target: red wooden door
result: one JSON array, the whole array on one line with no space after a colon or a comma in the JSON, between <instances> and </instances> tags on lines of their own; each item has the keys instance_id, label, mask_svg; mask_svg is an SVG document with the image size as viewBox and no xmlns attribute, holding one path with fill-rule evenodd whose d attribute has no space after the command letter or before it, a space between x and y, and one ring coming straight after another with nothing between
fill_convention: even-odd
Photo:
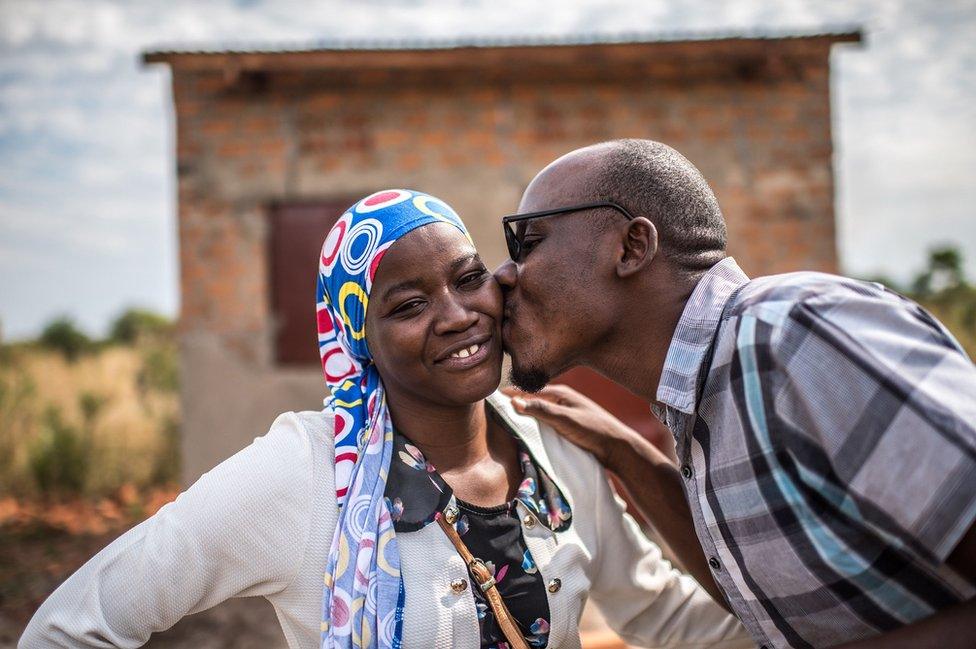
<instances>
[{"instance_id":1,"label":"red wooden door","mask_svg":"<svg viewBox=\"0 0 976 649\"><path fill-rule=\"evenodd\" d=\"M317 279L318 259L323 241L329 230L353 200L345 198L318 202L279 204L270 209L270 284L275 333L275 359L280 364L317 364L319 360L315 311L315 295Z\"/></svg>"}]
</instances>

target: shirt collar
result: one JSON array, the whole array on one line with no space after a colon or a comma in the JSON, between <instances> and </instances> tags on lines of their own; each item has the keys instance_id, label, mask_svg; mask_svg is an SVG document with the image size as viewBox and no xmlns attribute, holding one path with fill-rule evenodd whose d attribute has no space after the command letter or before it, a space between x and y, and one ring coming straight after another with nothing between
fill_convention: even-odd
<instances>
[{"instance_id":1,"label":"shirt collar","mask_svg":"<svg viewBox=\"0 0 976 649\"><path fill-rule=\"evenodd\" d=\"M750 280L731 257L727 257L706 272L699 281L685 306L669 346L656 395L658 402L687 414L692 414L696 407L698 379L704 358L713 340L725 304L732 292Z\"/></svg>"},{"instance_id":2,"label":"shirt collar","mask_svg":"<svg viewBox=\"0 0 976 649\"><path fill-rule=\"evenodd\" d=\"M445 509L451 502L453 491L415 445L407 438L394 430L393 451L388 478L384 494L394 522L394 528L397 533L417 531L434 521L436 513ZM523 476L515 499L529 509L542 524L553 531L564 531L571 524L572 512L568 501L543 466L532 453L527 442L499 411L498 405L489 399L487 409L514 437L518 445L518 454Z\"/></svg>"}]
</instances>

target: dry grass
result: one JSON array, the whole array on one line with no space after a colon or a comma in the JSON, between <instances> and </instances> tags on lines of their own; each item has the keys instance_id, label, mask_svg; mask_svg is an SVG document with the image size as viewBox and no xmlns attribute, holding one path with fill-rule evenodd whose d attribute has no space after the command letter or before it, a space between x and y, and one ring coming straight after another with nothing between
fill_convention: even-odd
<instances>
[{"instance_id":1,"label":"dry grass","mask_svg":"<svg viewBox=\"0 0 976 649\"><path fill-rule=\"evenodd\" d=\"M179 412L178 394L174 386L162 386L152 380L150 363L175 360L175 350L158 342L139 346L110 346L69 363L60 353L27 346L5 350L0 363L0 453L5 457L0 463L0 493L27 496L45 495L37 477L37 457L45 451L54 455L75 451L52 447L52 428L59 426L80 440L84 452L83 483L80 495L104 495L127 483L142 486L169 480L177 474L175 447ZM57 413L58 422L52 422L52 412Z\"/></svg>"}]
</instances>

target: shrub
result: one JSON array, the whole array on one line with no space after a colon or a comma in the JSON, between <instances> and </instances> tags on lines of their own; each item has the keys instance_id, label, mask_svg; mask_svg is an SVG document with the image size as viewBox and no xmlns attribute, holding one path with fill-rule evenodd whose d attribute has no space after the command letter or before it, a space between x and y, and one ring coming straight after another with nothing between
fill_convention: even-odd
<instances>
[{"instance_id":1,"label":"shrub","mask_svg":"<svg viewBox=\"0 0 976 649\"><path fill-rule=\"evenodd\" d=\"M149 481L153 484L161 485L177 483L180 478L181 459L180 436L180 424L178 418L169 415L161 423L161 431L162 435L161 446L155 459L154 468Z\"/></svg>"},{"instance_id":2,"label":"shrub","mask_svg":"<svg viewBox=\"0 0 976 649\"><path fill-rule=\"evenodd\" d=\"M137 377L138 386L142 391L157 390L164 392L175 392L179 386L179 376L177 354L175 348L171 345L155 345L145 349L142 355L142 366Z\"/></svg>"},{"instance_id":3,"label":"shrub","mask_svg":"<svg viewBox=\"0 0 976 649\"><path fill-rule=\"evenodd\" d=\"M30 470L40 492L49 497L56 497L81 494L86 486L91 450L91 440L75 427L64 422L60 409L55 406L49 406L45 411L43 418L42 433L30 450Z\"/></svg>"},{"instance_id":4,"label":"shrub","mask_svg":"<svg viewBox=\"0 0 976 649\"><path fill-rule=\"evenodd\" d=\"M170 336L174 326L169 318L148 310L132 308L122 313L113 323L110 330L109 341L120 344L133 344L142 338L165 338Z\"/></svg>"},{"instance_id":5,"label":"shrub","mask_svg":"<svg viewBox=\"0 0 976 649\"><path fill-rule=\"evenodd\" d=\"M84 333L78 329L70 317L64 316L56 319L45 327L39 339L39 343L45 347L61 352L69 362L74 362L83 353L90 351L94 346L92 340Z\"/></svg>"},{"instance_id":6,"label":"shrub","mask_svg":"<svg viewBox=\"0 0 976 649\"><path fill-rule=\"evenodd\" d=\"M29 439L33 425L33 404L36 391L36 384L30 375L15 367L11 370L0 374L0 493L13 492L17 486L18 478L17 461L23 440Z\"/></svg>"},{"instance_id":7,"label":"shrub","mask_svg":"<svg viewBox=\"0 0 976 649\"><path fill-rule=\"evenodd\" d=\"M108 400L105 396L86 391L81 393L78 398L79 406L82 414L86 435L91 436L95 420Z\"/></svg>"}]
</instances>

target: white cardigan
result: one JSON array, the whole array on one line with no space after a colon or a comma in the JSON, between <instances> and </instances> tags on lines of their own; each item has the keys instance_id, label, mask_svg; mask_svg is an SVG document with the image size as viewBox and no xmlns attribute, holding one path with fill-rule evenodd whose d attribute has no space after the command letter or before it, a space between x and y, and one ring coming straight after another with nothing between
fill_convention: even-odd
<instances>
[{"instance_id":1,"label":"white cardigan","mask_svg":"<svg viewBox=\"0 0 976 649\"><path fill-rule=\"evenodd\" d=\"M231 597L263 595L273 604L290 648L319 647L323 572L337 517L334 491L332 422L321 411L280 414L267 434L208 472L174 501L106 547L68 579L40 607L20 639L19 647L30 649L53 647L139 647L154 633L169 628L184 616L207 609ZM534 420L514 413L507 398L498 393L489 398L569 500L574 515L569 530L555 533L532 520L532 514L519 502L524 537L546 584L558 578L562 585L547 592L550 611L549 648L580 647L578 621L588 595L592 596L610 626L630 643L651 647L754 647L740 624L715 604L693 579L672 569L624 510L595 459ZM397 535L406 591L403 647L479 647L479 629L474 601L469 589L457 594L449 587L453 579L469 579L464 564L438 525L429 525L419 531Z\"/></svg>"}]
</instances>

